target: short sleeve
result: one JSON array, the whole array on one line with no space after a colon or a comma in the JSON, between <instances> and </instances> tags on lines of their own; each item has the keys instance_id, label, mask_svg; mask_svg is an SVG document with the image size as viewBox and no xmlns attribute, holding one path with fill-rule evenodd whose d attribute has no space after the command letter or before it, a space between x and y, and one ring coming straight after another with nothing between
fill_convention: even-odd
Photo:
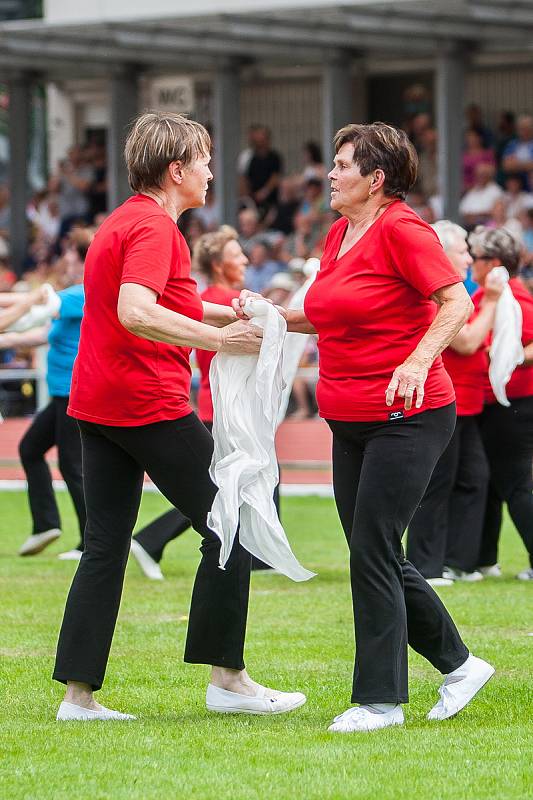
<instances>
[{"instance_id":1,"label":"short sleeve","mask_svg":"<svg viewBox=\"0 0 533 800\"><path fill-rule=\"evenodd\" d=\"M67 289L59 292L59 294L61 305L60 304L59 317L61 319L81 319L83 315L84 297L83 291L72 291L72 289Z\"/></svg>"},{"instance_id":2,"label":"short sleeve","mask_svg":"<svg viewBox=\"0 0 533 800\"><path fill-rule=\"evenodd\" d=\"M140 221L130 233L125 243L122 273L120 283L136 283L154 290L161 297L169 278L172 266L176 231L171 230L173 225L171 218L167 219L159 215L153 215Z\"/></svg>"},{"instance_id":3,"label":"short sleeve","mask_svg":"<svg viewBox=\"0 0 533 800\"><path fill-rule=\"evenodd\" d=\"M405 218L397 221L392 227L389 234L389 242L390 252L394 268L403 277L405 281L419 291L424 297L428 298L437 290L445 286L462 282L462 278L447 257L437 236L431 227L421 220L413 218Z\"/></svg>"}]
</instances>

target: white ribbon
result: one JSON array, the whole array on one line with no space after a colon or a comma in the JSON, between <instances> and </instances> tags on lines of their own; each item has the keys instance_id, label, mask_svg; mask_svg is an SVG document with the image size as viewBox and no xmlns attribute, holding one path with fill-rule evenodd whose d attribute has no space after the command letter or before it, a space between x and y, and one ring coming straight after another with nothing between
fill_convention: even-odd
<instances>
[{"instance_id":1,"label":"white ribbon","mask_svg":"<svg viewBox=\"0 0 533 800\"><path fill-rule=\"evenodd\" d=\"M508 284L509 274L505 267L501 266L492 269L490 273L506 284L497 303L490 351L489 380L497 401L504 406L509 407L510 403L506 395L506 386L517 366L524 362L524 350L522 344L522 312L519 304L514 297Z\"/></svg>"}]
</instances>

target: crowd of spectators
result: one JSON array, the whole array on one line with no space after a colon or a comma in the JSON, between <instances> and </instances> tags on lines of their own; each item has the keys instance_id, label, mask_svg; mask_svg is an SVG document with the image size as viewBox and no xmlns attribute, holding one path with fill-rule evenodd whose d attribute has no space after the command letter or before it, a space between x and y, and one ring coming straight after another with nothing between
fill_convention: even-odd
<instances>
[{"instance_id":1,"label":"crowd of spectators","mask_svg":"<svg viewBox=\"0 0 533 800\"><path fill-rule=\"evenodd\" d=\"M246 278L246 287L275 298L277 302L286 302L305 279L303 267L307 259L321 256L326 234L336 216L330 210L327 193L327 170L317 141L304 142L297 172L284 162L266 125L250 125L245 149L240 153L236 167L239 184L238 230L242 247L249 261ZM106 151L104 142L96 140L71 149L52 174L44 191L34 194L28 205L29 246L22 279L17 277L11 267L9 257L9 232L10 210L8 187L0 184L0 292L28 288L46 282L63 289L64 257L72 243L72 232L80 228L97 228L107 213ZM533 292L533 116L502 112L494 129L486 123L479 107L471 104L465 114L462 170L463 192L460 206L461 222L468 231L480 223L491 227L506 226L524 243L523 276ZM437 161L438 135L431 113L431 99L423 86L411 85L404 95L405 127L419 155L419 179L406 201L425 220L432 223L443 216ZM191 249L202 234L214 230L226 220L219 219L216 202L216 183L210 185L204 207L189 212L179 221ZM32 354L0 353L0 359L9 365L31 365ZM297 412L306 415L308 406L302 398ZM314 363L316 353L309 352L309 363ZM201 291L203 277L197 276Z\"/></svg>"}]
</instances>

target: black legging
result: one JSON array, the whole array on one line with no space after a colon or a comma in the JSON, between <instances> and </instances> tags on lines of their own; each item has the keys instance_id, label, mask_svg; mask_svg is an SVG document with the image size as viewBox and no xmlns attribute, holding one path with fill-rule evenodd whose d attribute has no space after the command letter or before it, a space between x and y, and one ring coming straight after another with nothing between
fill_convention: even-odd
<instances>
[{"instance_id":1,"label":"black legging","mask_svg":"<svg viewBox=\"0 0 533 800\"><path fill-rule=\"evenodd\" d=\"M442 576L444 564L470 573L478 567L480 546L489 475L489 470L476 416L460 416L451 440L435 467L429 485L409 525L407 543L407 558L425 578L432 578Z\"/></svg>"},{"instance_id":2,"label":"black legging","mask_svg":"<svg viewBox=\"0 0 533 800\"><path fill-rule=\"evenodd\" d=\"M512 400L509 408L496 403L486 406L481 419L482 436L490 467L490 480L484 524L479 566L488 566L498 563L498 545L502 520L503 503L507 503L510 516L522 539L529 556L530 564L533 568L533 491L532 469L533 447L533 396Z\"/></svg>"},{"instance_id":3,"label":"black legging","mask_svg":"<svg viewBox=\"0 0 533 800\"><path fill-rule=\"evenodd\" d=\"M140 504L145 470L167 499L182 510L202 537L201 551L202 557L197 573L192 597L185 653L185 661L239 669L244 669L243 655L249 592L250 556L237 541L224 570L219 569L220 541L205 523L216 492L208 473L213 447L212 436L193 413L181 419L135 427L113 427L81 422L85 495L88 515L85 548L69 593L59 639L54 678L63 682L70 680L88 683L96 690L102 685L119 607L131 535Z\"/></svg>"},{"instance_id":4,"label":"black legging","mask_svg":"<svg viewBox=\"0 0 533 800\"><path fill-rule=\"evenodd\" d=\"M333 478L335 498L340 518L350 549L350 566L356 646L352 701L360 703L408 703L407 643L428 660L445 675L465 662L468 652L450 616L434 591L403 554L401 538L429 482L433 468L450 439L455 425L455 403L445 407L420 413L401 420L374 423L328 421L333 433Z\"/></svg>"},{"instance_id":5,"label":"black legging","mask_svg":"<svg viewBox=\"0 0 533 800\"><path fill-rule=\"evenodd\" d=\"M58 465L72 499L79 524L80 542L76 547L82 551L86 516L82 478L82 463L80 433L76 421L67 415L68 397L52 397L50 403L37 415L19 443L19 454L27 478L29 503L33 522L33 535L52 529L61 527L60 516L53 488L51 473L44 455L55 445L58 453Z\"/></svg>"}]
</instances>

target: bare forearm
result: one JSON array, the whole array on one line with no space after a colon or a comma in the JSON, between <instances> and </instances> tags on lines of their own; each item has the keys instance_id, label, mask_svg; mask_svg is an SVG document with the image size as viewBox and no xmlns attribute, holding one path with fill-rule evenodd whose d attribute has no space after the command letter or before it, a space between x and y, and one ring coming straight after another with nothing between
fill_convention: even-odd
<instances>
[{"instance_id":1,"label":"bare forearm","mask_svg":"<svg viewBox=\"0 0 533 800\"><path fill-rule=\"evenodd\" d=\"M519 366L525 367L533 365L533 342L531 342L524 347L524 362Z\"/></svg>"},{"instance_id":2,"label":"bare forearm","mask_svg":"<svg viewBox=\"0 0 533 800\"><path fill-rule=\"evenodd\" d=\"M450 343L457 334L472 312L473 306L471 301L465 291L465 297L443 302L432 324L413 352L410 357L425 364L429 368L433 362Z\"/></svg>"},{"instance_id":3,"label":"bare forearm","mask_svg":"<svg viewBox=\"0 0 533 800\"><path fill-rule=\"evenodd\" d=\"M497 304L496 301L489 301L481 309L479 314L473 322L463 326L457 335L450 343L450 347L458 353L464 355L470 355L476 352L482 345L493 326L496 308Z\"/></svg>"},{"instance_id":4,"label":"bare forearm","mask_svg":"<svg viewBox=\"0 0 533 800\"><path fill-rule=\"evenodd\" d=\"M223 327L234 322L238 319L234 311L231 307L203 301L204 317L203 319L204 323L218 327Z\"/></svg>"},{"instance_id":5,"label":"bare forearm","mask_svg":"<svg viewBox=\"0 0 533 800\"><path fill-rule=\"evenodd\" d=\"M32 304L31 300L27 301L23 301L17 302L8 307L4 310L0 312L0 331L4 331L21 317L30 309Z\"/></svg>"},{"instance_id":6,"label":"bare forearm","mask_svg":"<svg viewBox=\"0 0 533 800\"><path fill-rule=\"evenodd\" d=\"M158 341L180 346L185 346L217 351L220 347L221 342L220 335L217 328L171 311L157 304L153 304L146 307L138 307L132 306L122 313L119 307L119 319L126 329L137 336L153 341Z\"/></svg>"},{"instance_id":7,"label":"bare forearm","mask_svg":"<svg viewBox=\"0 0 533 800\"><path fill-rule=\"evenodd\" d=\"M0 333L0 349L8 349L22 347L35 347L47 344L48 338L48 327L44 326L39 328L35 328L21 333L13 332Z\"/></svg>"},{"instance_id":8,"label":"bare forearm","mask_svg":"<svg viewBox=\"0 0 533 800\"><path fill-rule=\"evenodd\" d=\"M304 311L300 309L287 309L286 314L287 328L288 332L294 332L306 334L316 334L317 331L305 315Z\"/></svg>"}]
</instances>

